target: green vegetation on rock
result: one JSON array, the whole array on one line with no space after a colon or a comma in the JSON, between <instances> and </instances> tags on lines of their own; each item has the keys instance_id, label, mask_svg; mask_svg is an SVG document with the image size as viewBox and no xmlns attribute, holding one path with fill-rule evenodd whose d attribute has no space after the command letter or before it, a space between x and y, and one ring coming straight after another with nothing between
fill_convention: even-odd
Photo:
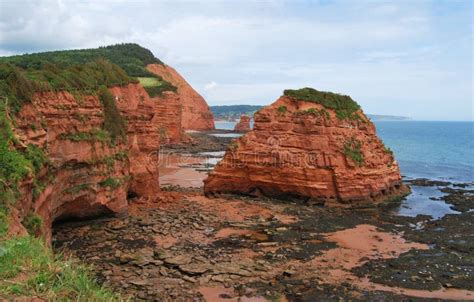
<instances>
[{"instance_id":1,"label":"green vegetation on rock","mask_svg":"<svg viewBox=\"0 0 474 302\"><path fill-rule=\"evenodd\" d=\"M121 68L103 59L98 60L86 63L82 65L77 65L61 68L49 62L43 62L40 69L23 69L10 63L0 63L0 97L5 104L11 109L12 113L17 113L25 103L30 103L32 97L35 92L56 91L68 91L72 93L76 96L82 94L95 94L98 88L102 85L111 86L128 84L136 81L127 75Z\"/></svg>"},{"instance_id":2,"label":"green vegetation on rock","mask_svg":"<svg viewBox=\"0 0 474 302\"><path fill-rule=\"evenodd\" d=\"M93 129L87 132L64 133L60 135L60 138L64 140L70 140L76 142L84 141L93 142L107 142L107 143L111 142L110 132L97 128L93 128Z\"/></svg>"},{"instance_id":3,"label":"green vegetation on rock","mask_svg":"<svg viewBox=\"0 0 474 302\"><path fill-rule=\"evenodd\" d=\"M113 96L104 85L99 89L99 98L103 106L104 117L104 121L103 128L108 131L113 143L118 139L123 139L126 134L126 123L117 107Z\"/></svg>"},{"instance_id":4,"label":"green vegetation on rock","mask_svg":"<svg viewBox=\"0 0 474 302\"><path fill-rule=\"evenodd\" d=\"M35 176L47 162L47 158L41 149L31 144L27 146L20 145L12 130L12 122L6 104L0 101L0 189L0 207L4 213L7 213L9 204L14 203L19 195L18 184L23 179L28 176Z\"/></svg>"},{"instance_id":5,"label":"green vegetation on rock","mask_svg":"<svg viewBox=\"0 0 474 302\"><path fill-rule=\"evenodd\" d=\"M14 238L3 241L0 245L0 296L5 297L22 300L25 298L37 297L49 301L119 301L120 297L105 289L98 285L96 281L87 267L54 255L50 249L46 247L42 240L29 236L19 238Z\"/></svg>"},{"instance_id":6,"label":"green vegetation on rock","mask_svg":"<svg viewBox=\"0 0 474 302\"><path fill-rule=\"evenodd\" d=\"M77 65L82 65L100 59L105 59L118 66L125 71L131 77L152 76L146 69L146 65L151 64L164 64L160 60L155 57L151 51L137 44L131 43L126 43L91 49L67 50L46 52L22 55L0 58L0 62L6 62L11 63L24 69L42 69L43 62L50 62L62 68Z\"/></svg>"},{"instance_id":7,"label":"green vegetation on rock","mask_svg":"<svg viewBox=\"0 0 474 302\"><path fill-rule=\"evenodd\" d=\"M74 195L84 190L90 189L91 188L91 184L87 183L82 183L84 184L79 184L72 187L68 188L63 191L63 193L70 194Z\"/></svg>"},{"instance_id":8,"label":"green vegetation on rock","mask_svg":"<svg viewBox=\"0 0 474 302\"><path fill-rule=\"evenodd\" d=\"M345 142L343 151L346 156L347 157L351 158L354 163L358 166L362 166L364 163L364 157L361 151L361 142L356 139L352 138Z\"/></svg>"},{"instance_id":9,"label":"green vegetation on rock","mask_svg":"<svg viewBox=\"0 0 474 302\"><path fill-rule=\"evenodd\" d=\"M5 236L8 230L9 219L8 218L8 210L5 206L5 205L0 202L0 239Z\"/></svg>"},{"instance_id":10,"label":"green vegetation on rock","mask_svg":"<svg viewBox=\"0 0 474 302\"><path fill-rule=\"evenodd\" d=\"M289 89L284 91L284 95L291 98L298 100L306 101L316 103L322 105L327 108L335 111L337 118L341 119L361 119L357 112L361 108L350 96L337 94L336 93L320 91L308 87L296 90Z\"/></svg>"},{"instance_id":11,"label":"green vegetation on rock","mask_svg":"<svg viewBox=\"0 0 474 302\"><path fill-rule=\"evenodd\" d=\"M320 110L319 110L315 108L308 108L310 109L294 112L298 115L310 115L318 117L322 117L328 119L330 118L330 116L329 112L325 109L324 108Z\"/></svg>"},{"instance_id":12,"label":"green vegetation on rock","mask_svg":"<svg viewBox=\"0 0 474 302\"><path fill-rule=\"evenodd\" d=\"M99 88L104 85L108 87L139 82L135 77L141 77L156 78L160 85L148 88L152 94L160 94L164 91L176 91L176 87L145 69L148 64L164 64L148 50L136 44L119 44L110 46L93 49L55 51L6 57L0 57L0 96L6 99L13 112L18 112L23 104L31 101L31 98L35 92L46 91L69 91L79 100L82 94L95 94Z\"/></svg>"},{"instance_id":13,"label":"green vegetation on rock","mask_svg":"<svg viewBox=\"0 0 474 302\"><path fill-rule=\"evenodd\" d=\"M22 222L23 226L27 229L28 233L33 236L39 231L43 223L41 217L36 214L30 212L23 220Z\"/></svg>"},{"instance_id":14,"label":"green vegetation on rock","mask_svg":"<svg viewBox=\"0 0 474 302\"><path fill-rule=\"evenodd\" d=\"M108 187L112 189L115 189L121 186L123 182L121 181L123 180L116 178L110 177L106 179L105 180L100 182L99 185L103 187Z\"/></svg>"},{"instance_id":15,"label":"green vegetation on rock","mask_svg":"<svg viewBox=\"0 0 474 302\"><path fill-rule=\"evenodd\" d=\"M138 79L141 85L142 85L149 95L151 97L161 96L165 91L170 91L175 92L177 91L177 87L157 76L153 77L139 77Z\"/></svg>"},{"instance_id":16,"label":"green vegetation on rock","mask_svg":"<svg viewBox=\"0 0 474 302\"><path fill-rule=\"evenodd\" d=\"M282 105L278 107L277 110L279 114L283 114L287 111L287 107L283 105Z\"/></svg>"},{"instance_id":17,"label":"green vegetation on rock","mask_svg":"<svg viewBox=\"0 0 474 302\"><path fill-rule=\"evenodd\" d=\"M384 146L384 152L393 156L393 151L388 147Z\"/></svg>"}]
</instances>

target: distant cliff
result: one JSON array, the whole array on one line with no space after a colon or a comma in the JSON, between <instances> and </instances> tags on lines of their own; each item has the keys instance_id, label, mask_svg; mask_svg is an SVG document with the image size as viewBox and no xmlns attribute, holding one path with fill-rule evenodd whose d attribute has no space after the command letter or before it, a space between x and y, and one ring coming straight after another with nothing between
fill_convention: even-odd
<instances>
[{"instance_id":1,"label":"distant cliff","mask_svg":"<svg viewBox=\"0 0 474 302\"><path fill-rule=\"evenodd\" d=\"M252 116L257 111L264 107L260 105L226 105L224 106L211 106L210 108L214 116L215 120L237 121L242 114ZM366 116L373 121L404 121L411 119L408 117L401 116L385 115L367 114Z\"/></svg>"},{"instance_id":2,"label":"distant cliff","mask_svg":"<svg viewBox=\"0 0 474 302\"><path fill-rule=\"evenodd\" d=\"M215 128L213 115L206 102L201 95L198 94L175 69L169 66L161 64L151 64L146 67L150 72L162 78L170 83L177 88L176 92L180 95L182 106L182 118L181 116L183 130L211 130Z\"/></svg>"},{"instance_id":3,"label":"distant cliff","mask_svg":"<svg viewBox=\"0 0 474 302\"><path fill-rule=\"evenodd\" d=\"M252 117L254 113L264 107L260 105L227 105L225 106L211 106L210 108L214 116L215 120L235 121L240 118L242 114Z\"/></svg>"},{"instance_id":4,"label":"distant cliff","mask_svg":"<svg viewBox=\"0 0 474 302\"><path fill-rule=\"evenodd\" d=\"M384 115L367 114L367 117L373 121L406 121L411 120L411 118L403 116Z\"/></svg>"}]
</instances>

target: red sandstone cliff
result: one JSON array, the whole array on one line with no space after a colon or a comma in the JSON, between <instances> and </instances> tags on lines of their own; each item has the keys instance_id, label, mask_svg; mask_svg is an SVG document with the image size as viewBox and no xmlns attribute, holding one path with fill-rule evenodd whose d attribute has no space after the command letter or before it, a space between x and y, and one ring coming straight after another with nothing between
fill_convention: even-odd
<instances>
[{"instance_id":1,"label":"red sandstone cliff","mask_svg":"<svg viewBox=\"0 0 474 302\"><path fill-rule=\"evenodd\" d=\"M377 136L375 127L360 109L355 113L360 117L354 120L337 118L335 111L317 103L299 100L283 96L274 103L254 114L254 129L231 144L223 159L205 181L205 194L225 193L262 194L270 196L283 197L291 196L320 201L334 201L346 203L361 201L379 201L401 193L404 189L401 180L399 168L392 154L383 144Z\"/></svg>"},{"instance_id":2,"label":"red sandstone cliff","mask_svg":"<svg viewBox=\"0 0 474 302\"><path fill-rule=\"evenodd\" d=\"M110 88L116 104L127 124L126 136L124 140L113 143L104 139L101 130L104 120L103 108L97 96L75 97L67 92L49 93L37 93L33 98L31 104L25 104L16 118L15 133L23 144L33 144L44 149L50 160L47 168L43 168L35 182L30 179L23 180L20 188L21 196L11 213L11 233L25 233L20 223L27 215L32 213L40 216L43 221L41 233L49 239L52 221L73 217L81 218L112 214L118 215L127 213L127 195L149 198L155 198L159 191L157 160L157 154L165 125L169 125L173 133L169 133L169 140L178 140L181 134L180 121L176 117L180 112L179 97L175 93L165 92L162 98L150 98L140 84L129 84L125 86ZM166 111L161 104L168 104Z\"/></svg>"},{"instance_id":3,"label":"red sandstone cliff","mask_svg":"<svg viewBox=\"0 0 474 302\"><path fill-rule=\"evenodd\" d=\"M234 131L239 132L247 132L251 130L250 125L250 117L249 117L245 115L241 115L239 122L235 125L234 130Z\"/></svg>"},{"instance_id":4,"label":"red sandstone cliff","mask_svg":"<svg viewBox=\"0 0 474 302\"><path fill-rule=\"evenodd\" d=\"M157 64L151 64L146 67L149 71L161 77L178 88L177 91L180 97L182 106L182 114L181 118L182 126L185 130L210 130L215 129L213 116L211 111L205 100L196 92L176 70L169 66Z\"/></svg>"}]
</instances>

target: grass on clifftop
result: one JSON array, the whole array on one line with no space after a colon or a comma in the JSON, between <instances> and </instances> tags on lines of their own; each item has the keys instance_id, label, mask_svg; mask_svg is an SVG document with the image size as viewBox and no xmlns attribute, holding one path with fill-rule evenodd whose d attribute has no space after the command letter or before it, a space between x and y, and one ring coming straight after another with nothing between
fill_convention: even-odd
<instances>
[{"instance_id":1,"label":"grass on clifftop","mask_svg":"<svg viewBox=\"0 0 474 302\"><path fill-rule=\"evenodd\" d=\"M360 105L355 102L350 96L329 92L319 91L315 89L306 87L308 88L304 88L296 90L289 89L284 91L284 95L291 98L315 103L322 105L327 108L334 110L336 112L336 116L340 119L360 119L360 116L355 112L360 109Z\"/></svg>"},{"instance_id":2,"label":"grass on clifftop","mask_svg":"<svg viewBox=\"0 0 474 302\"><path fill-rule=\"evenodd\" d=\"M0 242L0 299L12 300L38 297L47 301L117 301L121 300L119 296L99 286L87 267L69 260L65 260L58 256L53 255L51 249L45 246L41 239L37 239L29 236L19 238L15 238Z\"/></svg>"},{"instance_id":3,"label":"grass on clifftop","mask_svg":"<svg viewBox=\"0 0 474 302\"><path fill-rule=\"evenodd\" d=\"M153 77L139 77L138 79L141 85L142 85L149 95L151 97L161 96L164 91L171 91L175 92L177 91L177 87L157 76Z\"/></svg>"},{"instance_id":4,"label":"grass on clifftop","mask_svg":"<svg viewBox=\"0 0 474 302\"><path fill-rule=\"evenodd\" d=\"M23 104L30 101L33 94L40 91L58 91L63 90L75 93L94 94L100 86L104 85L108 87L138 82L137 77L155 78L161 85L153 85L146 89L152 95L158 95L165 91L176 91L176 87L146 69L147 64L164 64L159 60L150 51L136 44L128 43L90 49L57 51L20 55L8 57L0 57L0 97L5 97L9 99L9 105L17 113Z\"/></svg>"},{"instance_id":5,"label":"grass on clifftop","mask_svg":"<svg viewBox=\"0 0 474 302\"><path fill-rule=\"evenodd\" d=\"M23 69L9 63L0 63L0 99L11 108L13 114L18 112L24 104L31 102L32 97L36 92L53 91L67 91L77 94L95 94L99 87L103 85L108 86L122 85L137 81L130 77L119 67L103 59L99 59L82 65L78 65L62 68L48 62L43 62L41 69Z\"/></svg>"},{"instance_id":6,"label":"grass on clifftop","mask_svg":"<svg viewBox=\"0 0 474 302\"><path fill-rule=\"evenodd\" d=\"M62 68L78 65L82 65L100 59L105 59L118 66L125 71L128 75L133 77L148 76L152 74L146 70L146 65L151 64L164 64L160 60L155 57L151 51L137 44L131 43L125 43L91 49L67 50L36 53L0 58L0 62L8 62L24 69L42 69L43 62L50 62Z\"/></svg>"}]
</instances>

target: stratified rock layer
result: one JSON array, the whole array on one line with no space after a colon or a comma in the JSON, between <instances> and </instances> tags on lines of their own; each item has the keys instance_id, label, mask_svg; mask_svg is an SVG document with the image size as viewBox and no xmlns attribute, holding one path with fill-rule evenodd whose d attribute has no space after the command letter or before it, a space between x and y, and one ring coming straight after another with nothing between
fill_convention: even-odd
<instances>
[{"instance_id":1,"label":"stratified rock layer","mask_svg":"<svg viewBox=\"0 0 474 302\"><path fill-rule=\"evenodd\" d=\"M125 214L128 208L127 195L146 198L156 198L159 191L157 156L163 134L162 128L167 125L175 132L169 133L168 140L179 141L181 131L179 117L180 109L179 96L171 92L165 92L162 97L150 98L141 85L136 83L109 88L116 104L127 124L126 137L113 143L102 140L95 134L86 139L84 134L99 133L104 123L104 111L98 96L74 96L68 92L58 92L36 93L30 104L25 104L16 118L15 133L24 145L33 144L45 150L50 162L39 174L37 180L27 179L20 183L21 198L16 204L12 212L13 232L22 233L19 222L30 213L39 215L43 221L41 233L48 239L51 233L52 221L70 218L82 218L103 215L116 215ZM166 111L162 108L165 103L171 104Z\"/></svg>"},{"instance_id":2,"label":"stratified rock layer","mask_svg":"<svg viewBox=\"0 0 474 302\"><path fill-rule=\"evenodd\" d=\"M283 95L274 103L254 114L254 129L231 144L223 159L205 181L205 193L209 195L221 193L260 194L279 197L295 197L315 201L348 203L381 201L404 193L407 189L402 185L399 167L390 150L386 149L381 140L377 137L375 127L361 110L356 111L357 119L338 119L336 112L317 103L298 100Z\"/></svg>"},{"instance_id":3,"label":"stratified rock layer","mask_svg":"<svg viewBox=\"0 0 474 302\"><path fill-rule=\"evenodd\" d=\"M235 125L234 130L234 131L239 132L247 132L251 130L250 125L250 117L245 115L241 115L239 122Z\"/></svg>"},{"instance_id":4,"label":"stratified rock layer","mask_svg":"<svg viewBox=\"0 0 474 302\"><path fill-rule=\"evenodd\" d=\"M146 67L149 71L161 77L172 84L177 87L177 91L181 99L182 111L181 119L182 127L186 130L210 130L215 129L213 115L209 107L203 97L196 92L176 70L169 66L157 64L151 64Z\"/></svg>"}]
</instances>

